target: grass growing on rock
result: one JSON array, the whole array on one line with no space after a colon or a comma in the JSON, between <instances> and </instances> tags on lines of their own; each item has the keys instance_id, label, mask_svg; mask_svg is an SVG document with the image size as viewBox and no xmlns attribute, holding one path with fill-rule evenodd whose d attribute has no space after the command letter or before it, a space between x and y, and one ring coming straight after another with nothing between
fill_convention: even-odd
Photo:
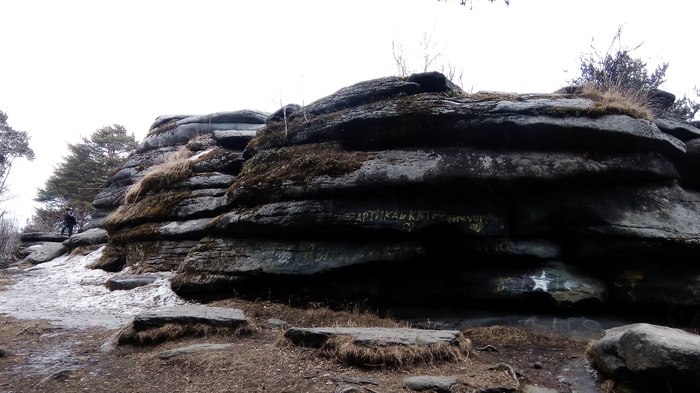
<instances>
[{"instance_id":1,"label":"grass growing on rock","mask_svg":"<svg viewBox=\"0 0 700 393\"><path fill-rule=\"evenodd\" d=\"M650 104L648 95L641 91L637 92L619 89L603 89L593 84L584 84L581 88L577 95L592 99L596 102L596 106L595 111L603 113L624 114L643 119L653 120L654 116Z\"/></svg>"},{"instance_id":2,"label":"grass growing on rock","mask_svg":"<svg viewBox=\"0 0 700 393\"><path fill-rule=\"evenodd\" d=\"M134 184L126 191L124 203L129 204L135 203L139 198L144 196L151 192L159 191L172 184L192 176L193 172L191 168L191 163L188 159L192 153L189 149L183 147L171 155L163 162L155 166L144 175L144 177Z\"/></svg>"},{"instance_id":3,"label":"grass growing on rock","mask_svg":"<svg viewBox=\"0 0 700 393\"><path fill-rule=\"evenodd\" d=\"M166 324L162 326L142 331L136 331L132 322L119 331L116 338L117 345L134 345L139 346L156 345L168 341L177 340L186 337L211 337L215 336L226 337L236 337L253 332L253 328L248 324L234 328L230 327L219 327L203 324Z\"/></svg>"},{"instance_id":4,"label":"grass growing on rock","mask_svg":"<svg viewBox=\"0 0 700 393\"><path fill-rule=\"evenodd\" d=\"M302 184L309 178L324 176L337 177L359 169L364 161L368 160L368 154L364 152L346 150L336 143L328 142L316 144L297 145L275 149L264 150L246 162L237 181L231 186L229 193L237 188L258 188L263 189L277 186L286 182L291 182L295 184Z\"/></svg>"},{"instance_id":5,"label":"grass growing on rock","mask_svg":"<svg viewBox=\"0 0 700 393\"><path fill-rule=\"evenodd\" d=\"M351 336L340 335L329 338L320 349L320 354L325 357L339 362L347 366L353 366L373 368L404 369L419 364L431 366L444 362L459 362L468 358L471 348L471 340L461 337L455 344L441 343L426 345L407 345L363 346L356 344Z\"/></svg>"},{"instance_id":6,"label":"grass growing on rock","mask_svg":"<svg viewBox=\"0 0 700 393\"><path fill-rule=\"evenodd\" d=\"M161 221L172 217L172 211L175 206L191 196L191 191L169 191L153 195L149 195L135 203L122 205L105 219L103 227L109 230L115 229L128 224L140 224L150 220Z\"/></svg>"}]
</instances>

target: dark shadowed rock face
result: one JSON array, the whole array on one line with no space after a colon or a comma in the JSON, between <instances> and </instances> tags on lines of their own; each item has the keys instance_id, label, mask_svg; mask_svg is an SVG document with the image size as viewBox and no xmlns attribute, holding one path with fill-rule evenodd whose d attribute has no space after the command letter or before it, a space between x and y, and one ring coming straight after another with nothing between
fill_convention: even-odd
<instances>
[{"instance_id":1,"label":"dark shadowed rock face","mask_svg":"<svg viewBox=\"0 0 700 393\"><path fill-rule=\"evenodd\" d=\"M110 235L110 245L140 270L178 270L171 283L176 292L188 298L209 299L238 295L299 301L358 302L381 305L448 305L529 309L562 312L635 309L662 311L678 305L700 307L694 264L700 241L700 196L694 190L696 127L663 118L648 121L575 94L464 93L438 73L376 79L349 86L304 107L290 105L271 115L244 111L198 116L170 116L158 119L148 137L97 198L96 205L112 214L102 220ZM165 160L171 164L170 175L158 174L153 169ZM682 284L660 295L661 280ZM185 163L172 163L177 156Z\"/></svg>"}]
</instances>

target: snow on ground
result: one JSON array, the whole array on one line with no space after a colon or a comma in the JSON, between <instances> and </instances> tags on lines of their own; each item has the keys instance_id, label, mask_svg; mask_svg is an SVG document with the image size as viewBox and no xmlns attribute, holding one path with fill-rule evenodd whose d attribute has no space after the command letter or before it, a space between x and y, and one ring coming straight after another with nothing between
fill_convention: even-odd
<instances>
[{"instance_id":1,"label":"snow on ground","mask_svg":"<svg viewBox=\"0 0 700 393\"><path fill-rule=\"evenodd\" d=\"M103 247L85 256L77 256L70 258L66 255L25 270L16 270L13 276L15 283L0 291L0 314L21 319L37 319L48 320L57 325L72 328L81 328L91 326L100 326L110 328L119 328L132 320L133 316L143 311L159 307L187 304L170 289L169 278L173 273L154 273L158 278L153 284L129 290L110 291L103 285L110 277L131 273L127 271L112 273L97 269L90 269L86 267L99 258Z\"/></svg>"}]
</instances>

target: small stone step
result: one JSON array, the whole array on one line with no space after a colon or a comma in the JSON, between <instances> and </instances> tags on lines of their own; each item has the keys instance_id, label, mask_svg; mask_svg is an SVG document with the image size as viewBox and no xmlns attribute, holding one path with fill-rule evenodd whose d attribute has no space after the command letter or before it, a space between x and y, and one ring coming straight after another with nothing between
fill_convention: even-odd
<instances>
[{"instance_id":1,"label":"small stone step","mask_svg":"<svg viewBox=\"0 0 700 393\"><path fill-rule=\"evenodd\" d=\"M219 350L231 348L233 344L196 344L190 346L168 350L158 353L158 357L161 359L169 359L174 357L197 352Z\"/></svg>"},{"instance_id":2,"label":"small stone step","mask_svg":"<svg viewBox=\"0 0 700 393\"><path fill-rule=\"evenodd\" d=\"M324 327L314 328L304 328L292 327L285 332L285 337L290 339L295 345L320 348L330 337L342 335L353 337L353 343L359 346L376 346L413 345L426 346L441 343L456 344L462 336L461 332L454 330L429 330L401 328L363 328L359 327L341 328Z\"/></svg>"},{"instance_id":3,"label":"small stone step","mask_svg":"<svg viewBox=\"0 0 700 393\"><path fill-rule=\"evenodd\" d=\"M403 383L410 389L416 391L421 391L430 390L438 392L444 392L448 393L452 391L453 386L457 384L459 380L455 377L447 376L416 376L403 379Z\"/></svg>"},{"instance_id":4,"label":"small stone step","mask_svg":"<svg viewBox=\"0 0 700 393\"><path fill-rule=\"evenodd\" d=\"M186 325L203 324L217 327L236 328L240 327L248 322L242 310L229 308L214 307L190 305L182 306L166 307L149 311L138 315L134 317L133 324L134 330L141 331L161 327L167 324L175 324Z\"/></svg>"}]
</instances>

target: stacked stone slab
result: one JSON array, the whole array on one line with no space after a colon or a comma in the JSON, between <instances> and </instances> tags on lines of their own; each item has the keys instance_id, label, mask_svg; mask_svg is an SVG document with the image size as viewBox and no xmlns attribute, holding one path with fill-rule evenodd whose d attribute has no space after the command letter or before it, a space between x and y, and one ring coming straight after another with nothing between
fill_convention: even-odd
<instances>
[{"instance_id":1,"label":"stacked stone slab","mask_svg":"<svg viewBox=\"0 0 700 393\"><path fill-rule=\"evenodd\" d=\"M109 249L105 251L100 264L110 270L118 270L125 264L133 267L138 271L162 271L175 270L188 252L205 234L207 225L215 216L228 211L225 194L229 186L235 182L244 160L242 154L244 147L254 137L256 130L262 127L268 114L256 111L242 110L199 116L163 116L156 119L146 137L116 174L109 179L104 190L97 196L94 203L97 208L93 224L107 229L110 234ZM176 156L186 161L175 170L159 176L155 171L162 165L172 162ZM138 186L140 191L133 193L133 188Z\"/></svg>"},{"instance_id":2,"label":"stacked stone slab","mask_svg":"<svg viewBox=\"0 0 700 393\"><path fill-rule=\"evenodd\" d=\"M406 78L388 77L355 84L306 106L289 105L270 115L247 110L200 116L164 116L155 121L148 136L96 199L98 225L108 229L110 237L105 266L121 261L140 270L177 270L171 286L183 297L205 300L239 295L293 301L360 302L378 305L489 307L558 311L634 309L666 311L671 308L700 306L700 270L695 262L700 240L700 198L693 146L700 142L700 129L660 114L651 121L621 107L575 94L518 94L487 92L467 95L439 73L425 73ZM185 170L177 176L151 176L156 165L185 156Z\"/></svg>"},{"instance_id":3,"label":"stacked stone slab","mask_svg":"<svg viewBox=\"0 0 700 393\"><path fill-rule=\"evenodd\" d=\"M676 168L686 157L686 143L699 135L695 127L640 119L615 106L572 94L465 94L436 72L404 78L390 77L359 83L304 107L286 107L287 112L274 114L245 150L246 167L226 194L231 209L210 224L208 235L189 251L172 283L181 296L207 299L237 294L295 300L359 301L387 305L453 305L469 307L510 307L552 310L577 310L700 305L700 272L695 262L700 238L700 194L685 188Z\"/></svg>"}]
</instances>

